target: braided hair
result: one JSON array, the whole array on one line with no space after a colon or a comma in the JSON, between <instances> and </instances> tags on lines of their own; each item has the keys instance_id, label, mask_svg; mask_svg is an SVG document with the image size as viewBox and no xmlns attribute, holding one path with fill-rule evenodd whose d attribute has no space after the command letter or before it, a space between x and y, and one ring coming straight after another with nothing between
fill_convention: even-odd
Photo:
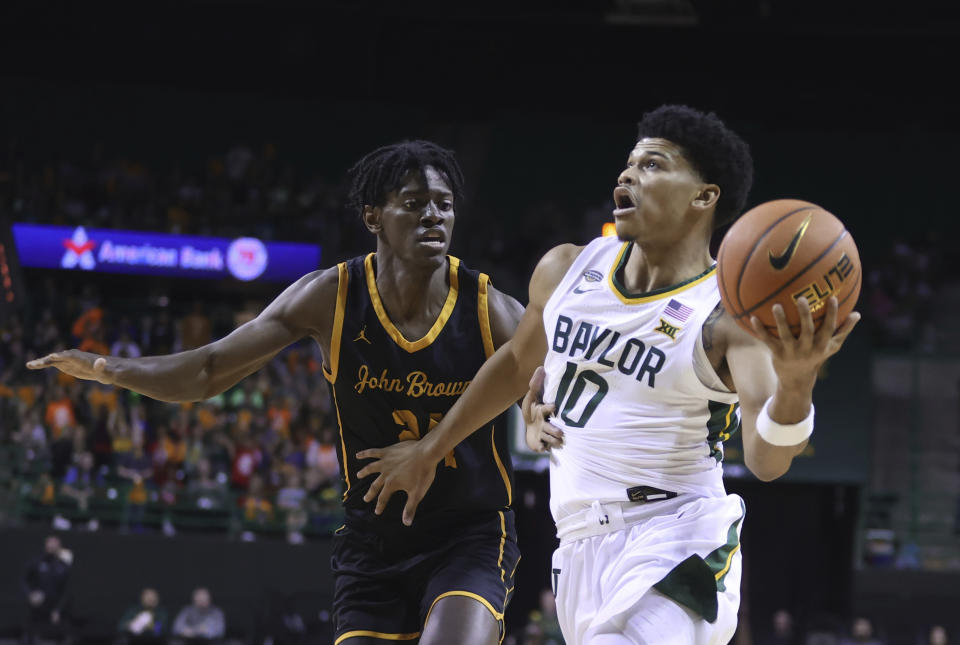
<instances>
[{"instance_id":1,"label":"braided hair","mask_svg":"<svg viewBox=\"0 0 960 645\"><path fill-rule=\"evenodd\" d=\"M422 177L427 166L435 168L449 185L455 201L462 199L464 179L462 171L452 151L426 140L405 140L400 142L381 147L367 154L350 169L350 186L348 194L348 205L362 213L364 206L381 206L385 203L387 194L401 188L405 179L411 171L418 172Z\"/></svg>"}]
</instances>

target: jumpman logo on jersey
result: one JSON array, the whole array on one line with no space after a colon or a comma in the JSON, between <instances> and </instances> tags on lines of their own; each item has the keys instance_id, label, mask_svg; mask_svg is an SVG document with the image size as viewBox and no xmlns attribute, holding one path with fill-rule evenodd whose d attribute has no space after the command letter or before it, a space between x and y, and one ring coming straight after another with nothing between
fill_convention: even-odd
<instances>
[{"instance_id":1,"label":"jumpman logo on jersey","mask_svg":"<svg viewBox=\"0 0 960 645\"><path fill-rule=\"evenodd\" d=\"M362 340L367 343L372 345L372 342L367 338L365 334L366 326L364 326L359 333L355 339L354 337L354 342Z\"/></svg>"}]
</instances>

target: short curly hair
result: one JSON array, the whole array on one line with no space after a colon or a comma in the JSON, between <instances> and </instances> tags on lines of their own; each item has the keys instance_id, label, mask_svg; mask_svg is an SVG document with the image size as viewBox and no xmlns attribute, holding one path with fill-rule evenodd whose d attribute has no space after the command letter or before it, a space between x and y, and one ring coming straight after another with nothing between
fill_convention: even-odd
<instances>
[{"instance_id":1,"label":"short curly hair","mask_svg":"<svg viewBox=\"0 0 960 645\"><path fill-rule=\"evenodd\" d=\"M381 206L385 203L387 194L401 188L405 179L412 170L423 174L428 165L434 168L445 178L456 202L463 199L464 175L452 151L426 140L405 140L381 147L367 154L350 169L350 186L348 194L348 205L362 213L364 206Z\"/></svg>"},{"instance_id":2,"label":"short curly hair","mask_svg":"<svg viewBox=\"0 0 960 645\"><path fill-rule=\"evenodd\" d=\"M646 138L663 138L679 146L688 160L704 181L718 185L721 190L714 216L714 228L718 228L736 219L743 211L753 180L753 161L748 144L725 125L714 112L705 113L685 105L663 105L645 114L638 125L638 140Z\"/></svg>"}]
</instances>

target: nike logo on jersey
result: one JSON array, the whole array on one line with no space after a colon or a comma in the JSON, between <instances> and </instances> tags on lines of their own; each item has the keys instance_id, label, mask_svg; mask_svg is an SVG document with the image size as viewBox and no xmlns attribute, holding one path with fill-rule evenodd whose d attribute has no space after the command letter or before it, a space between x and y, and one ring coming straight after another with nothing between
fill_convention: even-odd
<instances>
[{"instance_id":1,"label":"nike logo on jersey","mask_svg":"<svg viewBox=\"0 0 960 645\"><path fill-rule=\"evenodd\" d=\"M800 241L804 235L810 223L812 216L812 212L801 224L787 246L782 253L778 255L774 255L772 250L768 251L770 264L776 270L782 270L787 266L794 255Z\"/></svg>"},{"instance_id":2,"label":"nike logo on jersey","mask_svg":"<svg viewBox=\"0 0 960 645\"><path fill-rule=\"evenodd\" d=\"M656 374L665 366L666 354L658 348L652 346L648 347L643 341L635 338L629 338L621 344L622 333L608 329L601 329L600 325L581 320L574 331L574 320L562 315L558 317L552 341L552 350L561 354L565 354L573 358L582 355L583 360L591 360L595 354L597 363L617 370L627 376L636 375L637 382L642 382L646 374L648 387L654 387Z\"/></svg>"},{"instance_id":3,"label":"nike logo on jersey","mask_svg":"<svg viewBox=\"0 0 960 645\"><path fill-rule=\"evenodd\" d=\"M603 274L597 270L591 269L583 271L581 283L577 287L573 289L573 293L580 294L599 290L603 287L598 284L603 278Z\"/></svg>"}]
</instances>

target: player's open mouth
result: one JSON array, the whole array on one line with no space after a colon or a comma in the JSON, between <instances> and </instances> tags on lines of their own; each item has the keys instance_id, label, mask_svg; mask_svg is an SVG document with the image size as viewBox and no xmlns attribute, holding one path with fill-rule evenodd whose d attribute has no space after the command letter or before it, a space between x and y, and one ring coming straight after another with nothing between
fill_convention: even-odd
<instances>
[{"instance_id":1,"label":"player's open mouth","mask_svg":"<svg viewBox=\"0 0 960 645\"><path fill-rule=\"evenodd\" d=\"M431 247L442 248L445 242L445 236L442 231L436 230L430 230L418 236L417 241L420 244Z\"/></svg>"},{"instance_id":2,"label":"player's open mouth","mask_svg":"<svg viewBox=\"0 0 960 645\"><path fill-rule=\"evenodd\" d=\"M614 209L613 214L616 217L621 217L629 214L636 208L636 202L633 194L629 189L624 186L618 186L614 191L613 196L616 208Z\"/></svg>"}]
</instances>

